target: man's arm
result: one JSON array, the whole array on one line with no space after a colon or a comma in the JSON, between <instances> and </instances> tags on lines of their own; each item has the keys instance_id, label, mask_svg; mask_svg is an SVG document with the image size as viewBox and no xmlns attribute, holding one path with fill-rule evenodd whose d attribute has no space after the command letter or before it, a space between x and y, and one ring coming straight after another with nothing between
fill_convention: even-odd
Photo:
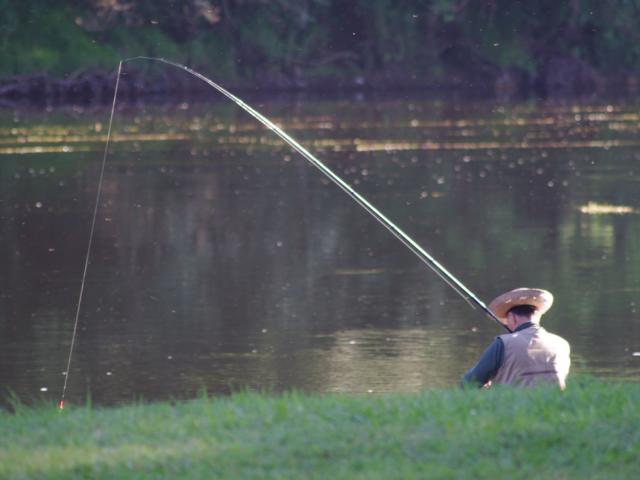
<instances>
[{"instance_id":1,"label":"man's arm","mask_svg":"<svg viewBox=\"0 0 640 480\"><path fill-rule=\"evenodd\" d=\"M500 338L496 338L489 346L482 355L476 365L465 374L461 383L462 386L473 386L482 387L495 377L503 362L504 352L504 344Z\"/></svg>"}]
</instances>

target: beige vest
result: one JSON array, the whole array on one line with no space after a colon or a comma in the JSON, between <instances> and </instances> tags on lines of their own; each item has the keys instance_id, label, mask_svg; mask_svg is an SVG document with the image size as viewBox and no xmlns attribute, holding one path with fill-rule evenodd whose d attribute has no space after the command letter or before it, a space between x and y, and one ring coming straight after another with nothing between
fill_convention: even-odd
<instances>
[{"instance_id":1,"label":"beige vest","mask_svg":"<svg viewBox=\"0 0 640 480\"><path fill-rule=\"evenodd\" d=\"M503 363L492 383L531 387L541 382L548 382L558 385L561 389L565 389L565 382L570 366L570 348L568 342L559 336L550 333L536 324L530 327L515 333L502 335L500 337L504 344L504 354Z\"/></svg>"}]
</instances>

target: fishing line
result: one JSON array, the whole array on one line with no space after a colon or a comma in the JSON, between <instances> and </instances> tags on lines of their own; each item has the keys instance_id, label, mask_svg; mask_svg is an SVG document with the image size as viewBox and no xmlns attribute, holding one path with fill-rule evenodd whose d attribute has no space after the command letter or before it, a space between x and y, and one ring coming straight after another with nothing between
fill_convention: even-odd
<instances>
[{"instance_id":1,"label":"fishing line","mask_svg":"<svg viewBox=\"0 0 640 480\"><path fill-rule=\"evenodd\" d=\"M118 67L115 87L110 116L106 142L100 172L96 196L87 248L82 277L73 330L66 370L64 373L65 377L61 397L58 405L60 409L64 409L64 402L70 371L71 362L77 334L77 329L86 280L89 263L91 249L93 241L98 210L101 197L102 187L106 162L110 143L112 127L119 84L123 62L120 61Z\"/></svg>"},{"instance_id":2,"label":"fishing line","mask_svg":"<svg viewBox=\"0 0 640 480\"><path fill-rule=\"evenodd\" d=\"M163 63L187 72L215 89L233 102L277 135L320 171L364 209L380 223L469 304L473 309L477 305L493 320L499 325L509 331L508 329L484 303L414 240L328 167L273 122L239 98L202 74L184 65L158 57L136 56L119 61L106 142L101 167L87 250L85 260L73 331L62 394L59 404L60 409L64 408L64 401L69 377L71 361L75 343L79 318L85 285L100 199L106 161L111 138L112 126L123 63L138 60L142 60Z\"/></svg>"}]
</instances>

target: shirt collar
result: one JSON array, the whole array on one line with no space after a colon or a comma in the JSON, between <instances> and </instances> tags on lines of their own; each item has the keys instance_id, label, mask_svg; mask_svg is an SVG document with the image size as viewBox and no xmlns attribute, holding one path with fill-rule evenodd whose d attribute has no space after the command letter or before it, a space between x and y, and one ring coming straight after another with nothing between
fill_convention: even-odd
<instances>
[{"instance_id":1,"label":"shirt collar","mask_svg":"<svg viewBox=\"0 0 640 480\"><path fill-rule=\"evenodd\" d=\"M532 322L527 322L519 326L514 330L513 329L513 333L520 331L533 326L536 325Z\"/></svg>"}]
</instances>

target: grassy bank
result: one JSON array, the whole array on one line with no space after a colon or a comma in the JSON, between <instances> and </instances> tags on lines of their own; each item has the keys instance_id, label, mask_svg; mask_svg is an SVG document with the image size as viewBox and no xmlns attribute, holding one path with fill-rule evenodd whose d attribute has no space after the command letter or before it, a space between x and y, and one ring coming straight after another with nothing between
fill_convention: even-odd
<instances>
[{"instance_id":1,"label":"grassy bank","mask_svg":"<svg viewBox=\"0 0 640 480\"><path fill-rule=\"evenodd\" d=\"M52 407L19 407L16 413L0 413L0 478L367 478L567 478L595 479L640 478L640 385L574 379L567 391L498 389L487 391L432 391L412 395L328 396L239 394L229 398L205 399L176 404L163 403L103 409L70 407L61 413Z\"/></svg>"}]
</instances>

